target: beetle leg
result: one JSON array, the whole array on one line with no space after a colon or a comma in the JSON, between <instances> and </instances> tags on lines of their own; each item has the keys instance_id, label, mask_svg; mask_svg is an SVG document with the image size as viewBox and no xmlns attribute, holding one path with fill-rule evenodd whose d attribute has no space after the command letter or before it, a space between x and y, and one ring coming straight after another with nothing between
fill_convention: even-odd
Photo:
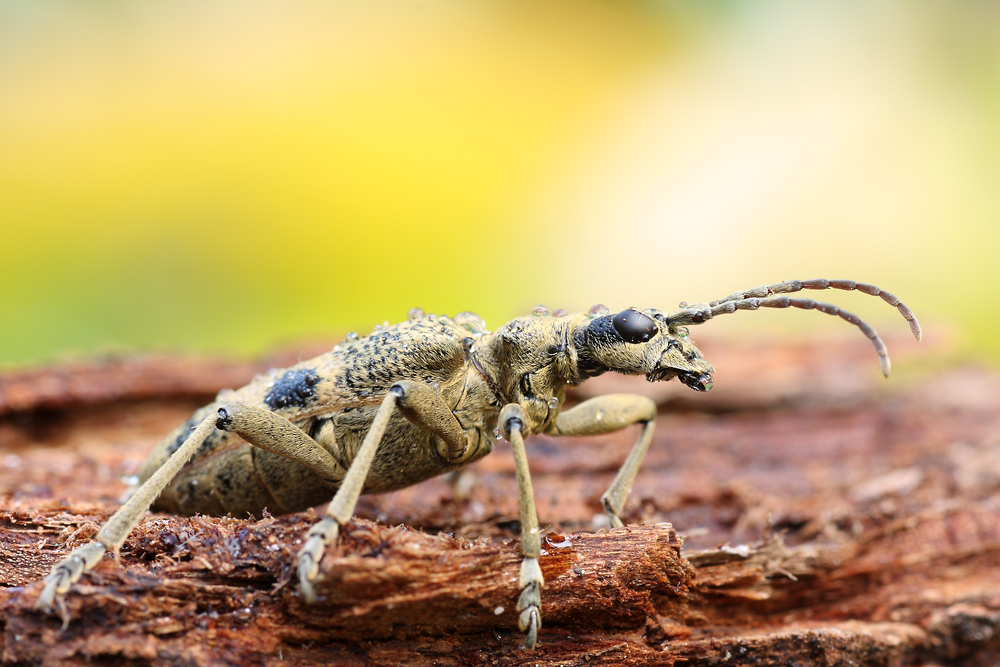
<instances>
[{"instance_id":1,"label":"beetle leg","mask_svg":"<svg viewBox=\"0 0 1000 667\"><path fill-rule=\"evenodd\" d=\"M326 511L326 516L308 531L305 543L298 556L298 572L301 590L307 602L315 602L317 598L312 582L317 577L319 564L326 546L338 540L340 526L349 522L361 493L373 460L399 398L406 392L397 384L391 387L376 414L372 424L348 469L347 473Z\"/></svg>"},{"instance_id":2,"label":"beetle leg","mask_svg":"<svg viewBox=\"0 0 1000 667\"><path fill-rule=\"evenodd\" d=\"M476 474L466 467L462 467L447 473L443 478L450 488L454 498L457 500L463 500L467 498L471 490L475 487L476 481Z\"/></svg>"},{"instance_id":3,"label":"beetle leg","mask_svg":"<svg viewBox=\"0 0 1000 667\"><path fill-rule=\"evenodd\" d=\"M453 463L461 461L476 450L467 446L468 439L455 415L436 391L426 384L410 380L398 381L394 386L401 388L403 393L399 397L398 406L401 414L414 424L437 435L445 446L438 448L438 453L446 460Z\"/></svg>"},{"instance_id":4,"label":"beetle leg","mask_svg":"<svg viewBox=\"0 0 1000 667\"><path fill-rule=\"evenodd\" d=\"M229 403L218 409L216 426L221 430L235 433L252 445L271 452L304 466L326 480L337 481L344 477L345 471L336 461L332 455L299 427L288 420L266 409L253 407L238 403Z\"/></svg>"},{"instance_id":5,"label":"beetle leg","mask_svg":"<svg viewBox=\"0 0 1000 667\"><path fill-rule=\"evenodd\" d=\"M459 422L438 394L429 386L419 382L405 380L393 384L381 405L337 492L327 508L326 516L311 528L307 535L306 542L299 554L298 573L302 592L307 601L314 602L317 597L312 583L318 575L319 564L326 546L336 541L341 527L350 520L364 486L370 467L394 409L413 423L437 435L445 445L437 453L450 462L460 462L472 449L467 446L467 438Z\"/></svg>"},{"instance_id":6,"label":"beetle leg","mask_svg":"<svg viewBox=\"0 0 1000 667\"><path fill-rule=\"evenodd\" d=\"M183 443L143 485L139 487L119 510L115 512L95 536L95 540L76 549L65 559L55 566L45 580L44 587L35 605L36 609L51 611L57 595L65 593L80 577L84 572L93 568L107 551L117 554L120 547L156 498L194 454L205 439L215 428L216 416L212 415L202 421Z\"/></svg>"},{"instance_id":7,"label":"beetle leg","mask_svg":"<svg viewBox=\"0 0 1000 667\"><path fill-rule=\"evenodd\" d=\"M515 461L519 498L519 513L521 525L521 550L524 557L521 564L519 583L521 591L516 607L519 614L518 626L521 631L526 633L525 647L532 648L536 645L538 632L541 626L541 590L544 586L544 579L539 563L540 549L540 538L537 515L523 438L527 416L519 404L509 404L500 411L499 422L502 433L511 444Z\"/></svg>"},{"instance_id":8,"label":"beetle leg","mask_svg":"<svg viewBox=\"0 0 1000 667\"><path fill-rule=\"evenodd\" d=\"M657 405L651 400L637 395L618 394L595 397L557 415L555 435L595 435L616 431L636 423L644 425L640 435L608 490L602 495L601 500L612 527L624 526L620 516L643 458L651 442Z\"/></svg>"}]
</instances>

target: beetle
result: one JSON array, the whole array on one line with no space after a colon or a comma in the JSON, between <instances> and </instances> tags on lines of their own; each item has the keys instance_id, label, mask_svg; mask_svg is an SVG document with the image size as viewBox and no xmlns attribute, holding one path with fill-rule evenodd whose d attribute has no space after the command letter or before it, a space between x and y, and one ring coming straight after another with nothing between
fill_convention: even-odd
<instances>
[{"instance_id":1,"label":"beetle","mask_svg":"<svg viewBox=\"0 0 1000 667\"><path fill-rule=\"evenodd\" d=\"M329 501L325 516L312 526L298 555L297 574L302 597L314 602L319 561L351 518L360 494L392 491L458 469L489 454L497 431L512 444L518 488L522 561L519 575L518 624L528 648L535 647L541 623L540 535L524 443L526 434L591 435L613 432L634 424L642 425L635 445L601 500L611 527L622 527L621 512L653 434L657 406L648 398L625 394L594 397L564 411L565 390L606 372L643 375L651 382L675 379L699 392L712 388L714 369L689 338L688 327L737 310L796 307L835 315L858 327L874 344L884 376L891 370L885 345L872 328L855 315L830 304L786 295L804 290L858 290L895 306L919 341L922 331L911 310L893 295L873 285L846 280L819 279L763 285L710 303L682 304L676 312L629 308L614 313L600 304L584 314L549 313L541 307L490 332L478 315L463 312L451 318L412 310L406 322L378 328L363 339L352 333L329 353L258 377L241 389L224 391L168 436L151 453L140 474L141 485L90 541L55 566L46 578L35 607L46 610L109 551L116 553L148 508L185 514L258 515L266 508L273 514L297 512Z\"/></svg>"}]
</instances>

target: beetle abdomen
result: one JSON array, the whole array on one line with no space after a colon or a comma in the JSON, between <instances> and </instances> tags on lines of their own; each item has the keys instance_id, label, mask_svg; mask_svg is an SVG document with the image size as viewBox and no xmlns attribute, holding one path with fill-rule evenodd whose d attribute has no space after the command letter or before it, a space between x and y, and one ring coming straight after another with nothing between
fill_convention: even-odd
<instances>
[{"instance_id":1,"label":"beetle abdomen","mask_svg":"<svg viewBox=\"0 0 1000 667\"><path fill-rule=\"evenodd\" d=\"M236 518L259 517L264 509L275 516L299 511L330 501L338 486L323 480L307 468L268 451L256 448L235 437L232 446L209 457L198 459L195 465L188 465L164 491L154 504L152 508L184 515L202 514L215 515L229 514Z\"/></svg>"}]
</instances>

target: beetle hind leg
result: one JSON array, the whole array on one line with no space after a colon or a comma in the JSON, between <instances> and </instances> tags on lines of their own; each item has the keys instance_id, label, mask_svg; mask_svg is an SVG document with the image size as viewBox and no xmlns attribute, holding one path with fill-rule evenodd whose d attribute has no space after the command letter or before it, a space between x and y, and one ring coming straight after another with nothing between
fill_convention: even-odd
<instances>
[{"instance_id":1,"label":"beetle hind leg","mask_svg":"<svg viewBox=\"0 0 1000 667\"><path fill-rule=\"evenodd\" d=\"M44 587L35 605L36 609L50 612L58 596L66 592L80 577L85 572L96 566L106 552L110 551L116 554L127 537L156 498L193 455L204 440L215 428L216 417L212 415L204 419L182 444L145 483L138 488L119 510L115 512L98 532L94 541L87 543L71 552L69 556L53 567L44 581Z\"/></svg>"},{"instance_id":2,"label":"beetle hind leg","mask_svg":"<svg viewBox=\"0 0 1000 667\"><path fill-rule=\"evenodd\" d=\"M46 578L42 592L35 604L35 608L46 611L51 611L58 596L64 593L81 577L83 573L95 567L107 551L106 545L98 541L94 541L85 544L71 552L69 556L55 566Z\"/></svg>"}]
</instances>

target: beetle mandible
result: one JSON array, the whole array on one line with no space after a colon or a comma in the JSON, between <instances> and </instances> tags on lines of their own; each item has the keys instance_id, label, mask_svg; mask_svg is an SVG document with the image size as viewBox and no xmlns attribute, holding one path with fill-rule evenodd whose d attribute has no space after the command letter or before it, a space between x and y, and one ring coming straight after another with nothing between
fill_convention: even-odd
<instances>
[{"instance_id":1,"label":"beetle mandible","mask_svg":"<svg viewBox=\"0 0 1000 667\"><path fill-rule=\"evenodd\" d=\"M586 435L609 433L637 423L642 426L637 442L601 500L612 527L622 527L622 509L653 434L656 406L649 398L632 395L602 395L562 411L566 390L607 371L644 376L651 382L677 379L697 392L712 388L714 369L688 337L687 327L734 311L792 307L818 310L853 323L872 341L886 377L890 367L885 345L872 328L855 315L830 304L785 295L803 290L856 290L882 299L902 313L918 341L922 333L913 312L893 295L872 285L846 280L815 279L762 286L705 304L681 305L675 313L629 308L616 313L597 305L588 314L548 316L546 311L514 319L491 333L472 312L442 318L414 309L406 322L377 329L364 339L353 334L327 354L257 378L242 389L222 391L215 402L198 411L155 448L142 469L139 488L89 541L55 566L47 577L35 607L46 610L107 552L116 552L149 508L187 514L293 513L330 501L325 516L308 531L297 562L299 586L305 600L316 601L313 585L324 550L336 542L341 528L350 520L360 494L393 491L461 467L491 452L495 427L512 445L518 486L522 560L519 579L518 622L528 648L534 647L541 624L540 535L523 439L527 434Z\"/></svg>"}]
</instances>

